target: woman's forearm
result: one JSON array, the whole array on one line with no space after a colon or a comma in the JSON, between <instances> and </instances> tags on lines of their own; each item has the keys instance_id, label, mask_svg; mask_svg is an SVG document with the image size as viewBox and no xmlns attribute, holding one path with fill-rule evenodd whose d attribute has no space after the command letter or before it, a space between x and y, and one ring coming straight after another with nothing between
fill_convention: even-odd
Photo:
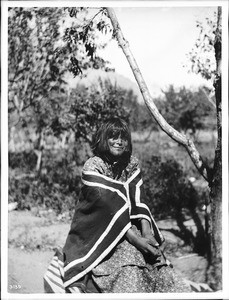
<instances>
[{"instance_id":1,"label":"woman's forearm","mask_svg":"<svg viewBox=\"0 0 229 300\"><path fill-rule=\"evenodd\" d=\"M159 246L159 244L155 238L151 228L151 226L148 220L144 219L141 219L142 236L146 238L150 239L154 246L157 247Z\"/></svg>"},{"instance_id":2,"label":"woman's forearm","mask_svg":"<svg viewBox=\"0 0 229 300\"><path fill-rule=\"evenodd\" d=\"M135 246L136 246L138 237L134 231L130 228L126 233L126 236L125 234L127 241L128 239L128 242Z\"/></svg>"},{"instance_id":3,"label":"woman's forearm","mask_svg":"<svg viewBox=\"0 0 229 300\"><path fill-rule=\"evenodd\" d=\"M152 234L151 227L149 221L145 219L141 219L141 223L142 233L143 236L150 234Z\"/></svg>"}]
</instances>

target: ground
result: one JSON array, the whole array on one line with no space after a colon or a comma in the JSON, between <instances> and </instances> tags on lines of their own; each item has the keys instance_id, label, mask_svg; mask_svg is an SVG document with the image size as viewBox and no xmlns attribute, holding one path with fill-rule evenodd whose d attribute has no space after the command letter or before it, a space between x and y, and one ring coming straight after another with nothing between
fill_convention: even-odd
<instances>
[{"instance_id":1,"label":"ground","mask_svg":"<svg viewBox=\"0 0 229 300\"><path fill-rule=\"evenodd\" d=\"M44 293L43 286L43 276L53 255L56 246L63 246L70 224L70 219L68 220L62 216L56 217L52 211L20 211L14 210L9 213L9 231L8 268L8 292L11 293L23 294ZM197 282L205 282L205 274L207 263L204 257L199 256L195 253L191 253L189 247L185 247L183 242L165 229L170 226L172 221L158 221L159 227L163 228L162 232L165 236L167 243L165 247L165 252L177 271L185 278Z\"/></svg>"}]
</instances>

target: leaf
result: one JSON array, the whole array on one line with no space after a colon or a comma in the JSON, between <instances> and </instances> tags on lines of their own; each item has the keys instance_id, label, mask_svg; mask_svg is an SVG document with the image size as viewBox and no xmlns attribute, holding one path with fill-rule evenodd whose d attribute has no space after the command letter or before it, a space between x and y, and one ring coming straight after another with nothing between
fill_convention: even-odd
<instances>
[{"instance_id":1,"label":"leaf","mask_svg":"<svg viewBox=\"0 0 229 300\"><path fill-rule=\"evenodd\" d=\"M75 76L80 75L78 74L82 74L82 71L79 65L79 62L73 55L70 60L71 60L71 63L70 70L74 75Z\"/></svg>"}]
</instances>

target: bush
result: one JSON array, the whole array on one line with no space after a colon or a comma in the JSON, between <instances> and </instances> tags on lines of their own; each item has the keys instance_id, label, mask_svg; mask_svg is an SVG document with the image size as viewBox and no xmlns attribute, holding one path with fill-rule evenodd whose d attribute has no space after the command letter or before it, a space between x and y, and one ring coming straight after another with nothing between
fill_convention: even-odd
<instances>
[{"instance_id":1,"label":"bush","mask_svg":"<svg viewBox=\"0 0 229 300\"><path fill-rule=\"evenodd\" d=\"M34 168L34 163L29 160L24 160L25 156L21 154L17 154L11 155L9 179L9 202L17 202L19 210L30 209L36 207L51 208L58 214L68 211L73 212L79 194L81 181L80 178L80 170L73 158L74 154L73 151L68 151L64 150L55 153L53 152L46 153L43 163L43 167L39 176L32 172ZM31 152L28 156L32 156ZM17 165L14 161L18 161Z\"/></svg>"},{"instance_id":2,"label":"bush","mask_svg":"<svg viewBox=\"0 0 229 300\"><path fill-rule=\"evenodd\" d=\"M176 160L167 158L164 162L159 156L154 156L149 160L145 161L143 168L143 175L146 201L156 220L170 217L175 219L179 228L180 229L170 229L170 231L183 239L186 244L191 246L194 252L204 255L207 250L207 242L206 235L203 223L203 215L199 209L208 196L203 190L196 190L188 179L180 164ZM195 229L186 227L184 223L187 219L192 219L195 225Z\"/></svg>"},{"instance_id":3,"label":"bush","mask_svg":"<svg viewBox=\"0 0 229 300\"><path fill-rule=\"evenodd\" d=\"M152 158L144 162L142 167L144 182L145 195L147 203L153 214L158 219L170 217L176 217L178 212L181 212L184 208L193 210L197 206L198 202L198 195L191 183L187 178L182 168L179 163L172 158L162 161L159 156L152 156Z\"/></svg>"},{"instance_id":4,"label":"bush","mask_svg":"<svg viewBox=\"0 0 229 300\"><path fill-rule=\"evenodd\" d=\"M34 169L36 165L37 157L33 151L23 151L21 152L10 152L9 155L9 167L13 169L20 168L21 170L24 169L32 170Z\"/></svg>"}]
</instances>

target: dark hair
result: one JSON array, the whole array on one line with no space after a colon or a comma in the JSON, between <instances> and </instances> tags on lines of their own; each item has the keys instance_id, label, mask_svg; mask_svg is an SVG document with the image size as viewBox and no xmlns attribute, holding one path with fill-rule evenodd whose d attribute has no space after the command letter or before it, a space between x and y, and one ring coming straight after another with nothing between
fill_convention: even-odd
<instances>
[{"instance_id":1,"label":"dark hair","mask_svg":"<svg viewBox=\"0 0 229 300\"><path fill-rule=\"evenodd\" d=\"M131 134L128 125L125 120L124 120L120 118L116 117L110 119L106 122L102 124L102 125L94 135L92 139L92 144L91 148L93 152L93 154L100 157L105 160L109 161L111 158L109 152L108 139L114 137L121 135L121 137L123 137L128 140L128 145L126 150L122 156L122 160L129 161L130 157L132 153L132 149Z\"/></svg>"}]
</instances>

